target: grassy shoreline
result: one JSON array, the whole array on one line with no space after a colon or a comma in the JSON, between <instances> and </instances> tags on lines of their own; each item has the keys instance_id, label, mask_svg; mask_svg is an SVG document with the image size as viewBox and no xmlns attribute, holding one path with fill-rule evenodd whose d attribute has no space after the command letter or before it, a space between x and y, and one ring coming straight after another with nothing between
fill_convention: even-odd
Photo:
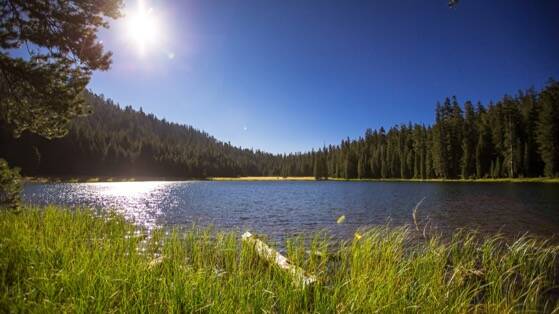
<instances>
[{"instance_id":1,"label":"grassy shoreline","mask_svg":"<svg viewBox=\"0 0 559 314\"><path fill-rule=\"evenodd\" d=\"M431 182L438 183L436 182L443 183L559 183L559 178L535 177L537 178L494 178L472 179L400 179L396 178L392 179L345 179L331 178L328 180L341 181L371 182L410 182L427 183Z\"/></svg>"},{"instance_id":2,"label":"grassy shoreline","mask_svg":"<svg viewBox=\"0 0 559 314\"><path fill-rule=\"evenodd\" d=\"M104 176L96 177L87 176L79 177L31 177L27 176L22 178L22 181L26 183L85 183L108 182L125 182L148 181L179 181L196 180L198 179L179 177L155 177L147 176L125 177L108 177Z\"/></svg>"},{"instance_id":3,"label":"grassy shoreline","mask_svg":"<svg viewBox=\"0 0 559 314\"><path fill-rule=\"evenodd\" d=\"M124 182L147 181L250 181L323 181L317 180L313 177L290 177L268 176L250 176L248 177L221 177L199 178L165 177L24 177L23 181L27 183L84 183L107 182ZM534 178L494 178L472 179L401 179L397 178L377 179L356 179L328 178L328 181L347 182L405 182L428 183L559 183L559 178L539 177Z\"/></svg>"},{"instance_id":4,"label":"grassy shoreline","mask_svg":"<svg viewBox=\"0 0 559 314\"><path fill-rule=\"evenodd\" d=\"M415 179L411 178L407 179L394 178L378 179L354 179L332 178L328 178L327 181L348 182L409 182L428 183L432 182L437 183L559 183L559 178L535 177L537 178L494 178L472 179ZM313 177L213 177L206 180L215 181L325 181L323 180L318 180Z\"/></svg>"},{"instance_id":5,"label":"grassy shoreline","mask_svg":"<svg viewBox=\"0 0 559 314\"><path fill-rule=\"evenodd\" d=\"M409 312L442 313L489 312L551 312L559 310L559 247L527 236L508 244L497 236L482 240L471 233L457 233L451 241L444 243L435 238L408 247L410 231L404 228L391 229L380 227L364 232L361 238L335 244L323 237L317 237L309 243L297 238L286 242L286 254L291 261L319 278L319 283L306 288L296 287L286 275L259 259L252 248L242 244L237 233L213 231L193 228L187 231L166 233L157 230L148 239L137 235L137 228L118 215L95 216L88 210L71 211L51 206L43 209L26 207L19 214L0 212L0 308L12 312L193 312L219 313L232 312L329 313L372 312L377 311L393 313Z\"/></svg>"}]
</instances>

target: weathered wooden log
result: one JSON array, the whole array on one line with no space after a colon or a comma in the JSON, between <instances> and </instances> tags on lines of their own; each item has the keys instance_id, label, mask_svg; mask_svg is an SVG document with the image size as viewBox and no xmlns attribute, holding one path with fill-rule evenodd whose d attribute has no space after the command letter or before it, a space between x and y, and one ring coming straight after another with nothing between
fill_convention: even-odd
<instances>
[{"instance_id":1,"label":"weathered wooden log","mask_svg":"<svg viewBox=\"0 0 559 314\"><path fill-rule=\"evenodd\" d=\"M243 242L253 246L257 254L262 258L270 263L277 265L279 269L289 274L293 279L294 284L299 287L306 287L318 281L315 276L308 274L301 268L293 264L285 257L249 232L245 232L242 236Z\"/></svg>"}]
</instances>

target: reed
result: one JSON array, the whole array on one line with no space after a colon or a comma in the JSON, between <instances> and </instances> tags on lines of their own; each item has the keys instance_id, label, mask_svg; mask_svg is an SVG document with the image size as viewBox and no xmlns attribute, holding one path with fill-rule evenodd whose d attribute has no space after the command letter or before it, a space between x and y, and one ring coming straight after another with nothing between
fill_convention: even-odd
<instances>
[{"instance_id":1,"label":"reed","mask_svg":"<svg viewBox=\"0 0 559 314\"><path fill-rule=\"evenodd\" d=\"M232 313L268 312L289 313L318 312L456 313L473 312L559 312L558 301L558 246L527 236L511 242L496 236L482 239L472 232L456 232L452 239L443 242L435 236L423 241L410 242L414 228L398 228L378 227L365 231L351 241L336 242L321 234L309 240L294 238L284 243L285 253L292 262L318 277L318 282L305 288L294 285L290 277L260 259L251 247L242 244L239 234L195 227L179 231L155 230L146 239L142 231L116 214L97 215L86 209L72 210L51 206L44 208L27 207L20 213L0 213L0 308L4 312L180 312Z\"/></svg>"}]
</instances>

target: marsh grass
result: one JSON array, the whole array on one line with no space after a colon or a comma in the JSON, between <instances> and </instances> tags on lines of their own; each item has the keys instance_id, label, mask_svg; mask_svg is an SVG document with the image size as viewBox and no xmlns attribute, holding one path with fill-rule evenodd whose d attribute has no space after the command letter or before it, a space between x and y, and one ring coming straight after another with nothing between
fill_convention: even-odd
<instances>
[{"instance_id":1,"label":"marsh grass","mask_svg":"<svg viewBox=\"0 0 559 314\"><path fill-rule=\"evenodd\" d=\"M304 289L296 287L288 276L258 258L252 248L242 244L238 234L195 228L167 233L159 229L146 239L138 235L136 227L113 213L100 218L87 210L69 211L59 207L42 208L25 208L20 214L2 213L0 221L0 309L4 312L236 312L294 313L313 312L463 313L468 312L557 312L559 247L527 236L510 243L497 236L482 240L472 232L457 232L451 240L443 242L435 237L410 245L411 229L379 227L361 233L361 238L343 242L334 242L322 234L309 240L299 237L285 242L285 252L293 263L318 276L320 282Z\"/></svg>"}]
</instances>

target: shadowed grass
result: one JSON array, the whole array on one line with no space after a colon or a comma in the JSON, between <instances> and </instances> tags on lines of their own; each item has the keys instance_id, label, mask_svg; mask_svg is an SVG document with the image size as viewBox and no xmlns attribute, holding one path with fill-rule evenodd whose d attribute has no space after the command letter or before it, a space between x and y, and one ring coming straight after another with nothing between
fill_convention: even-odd
<instances>
[{"instance_id":1,"label":"shadowed grass","mask_svg":"<svg viewBox=\"0 0 559 314\"><path fill-rule=\"evenodd\" d=\"M334 243L325 236L317 236L310 242L297 237L285 243L286 252L291 261L319 277L319 283L305 289L297 288L286 275L257 258L254 251L241 243L238 235L193 228L187 231L166 233L161 230L154 232L148 240L136 235L137 228L116 214L98 218L86 210L72 212L56 207L42 209L25 208L21 214L0 213L0 307L3 311L64 312L273 312L284 313L319 312L459 313L470 312L557 312L558 280L557 270L559 247L526 236L510 244L496 236L481 241L474 233L457 232L452 240L443 243L436 238L410 245L411 233L405 228L392 229L381 227L364 232L359 240Z\"/></svg>"}]
</instances>

